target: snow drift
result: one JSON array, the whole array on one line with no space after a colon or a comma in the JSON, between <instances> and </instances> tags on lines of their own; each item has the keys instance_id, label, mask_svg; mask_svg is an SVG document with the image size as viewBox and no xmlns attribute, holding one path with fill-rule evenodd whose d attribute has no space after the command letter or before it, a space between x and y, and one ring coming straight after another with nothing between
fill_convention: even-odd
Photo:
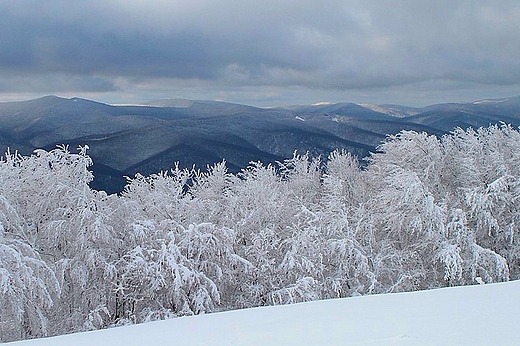
<instances>
[{"instance_id":1,"label":"snow drift","mask_svg":"<svg viewBox=\"0 0 520 346\"><path fill-rule=\"evenodd\" d=\"M514 345L518 344L517 313L520 309L520 280L505 283L449 288L409 293L401 293L336 299L282 306L257 308L172 319L104 330L67 335L43 339L36 339L12 343L19 346L118 345L130 346L135 345L298 345Z\"/></svg>"}]
</instances>

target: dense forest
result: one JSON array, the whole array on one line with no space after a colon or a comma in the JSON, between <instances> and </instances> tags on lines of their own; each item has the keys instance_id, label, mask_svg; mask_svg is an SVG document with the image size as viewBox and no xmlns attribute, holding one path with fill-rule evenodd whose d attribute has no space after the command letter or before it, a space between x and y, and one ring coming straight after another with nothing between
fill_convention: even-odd
<instances>
[{"instance_id":1,"label":"dense forest","mask_svg":"<svg viewBox=\"0 0 520 346\"><path fill-rule=\"evenodd\" d=\"M0 341L38 337L181 316L258 306L342 297L504 281L520 278L520 133L509 125L475 129L458 129L441 138L423 133L404 131L390 137L360 166L358 159L345 151L336 151L321 160L301 153L275 166L254 162L237 174L228 173L225 162L217 163L204 171L176 168L148 176L137 175L129 179L123 193L110 195L88 187L94 176L88 169L93 163L85 146L73 153L63 146L50 151L38 150L29 157L7 151L0 163Z\"/></svg>"}]
</instances>

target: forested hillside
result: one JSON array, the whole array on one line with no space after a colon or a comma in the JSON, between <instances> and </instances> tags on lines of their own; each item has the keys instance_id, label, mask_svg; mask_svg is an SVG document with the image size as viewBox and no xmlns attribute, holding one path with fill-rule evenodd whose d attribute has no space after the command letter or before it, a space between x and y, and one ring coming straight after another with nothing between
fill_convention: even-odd
<instances>
[{"instance_id":1,"label":"forested hillside","mask_svg":"<svg viewBox=\"0 0 520 346\"><path fill-rule=\"evenodd\" d=\"M238 174L229 173L224 162L213 165L206 172L177 168L148 176L138 174L130 179L120 196L90 189L92 161L85 146L72 153L64 146L50 151L39 150L29 157L7 152L0 163L0 340L4 341L96 329L172 317L257 306L283 304L320 299L504 281L520 278L520 213L520 133L511 126L502 125L472 130L460 129L441 137L406 130L391 136L368 158L366 167L360 168L358 159L345 151L335 151L322 161L302 153L275 165L252 163Z\"/></svg>"},{"instance_id":2,"label":"forested hillside","mask_svg":"<svg viewBox=\"0 0 520 346\"><path fill-rule=\"evenodd\" d=\"M396 134L403 130L412 130L441 136L458 126L462 128L487 126L503 122L520 127L520 97L459 104L438 104L423 108L414 108L392 105L361 105L350 103L320 103L315 105L274 108L261 108L213 101L161 100L145 105L111 105L78 98L64 99L51 95L36 100L0 103L0 154L8 147L28 156L36 149L52 150L58 145L68 145L72 148L89 145L89 155L95 162L90 168L96 176L89 186L110 193L121 192L126 182L123 176L133 176L137 173L148 175L168 169L177 161L180 168L204 167L226 160L226 166L231 173L237 174L252 161L260 161L267 165L290 158L295 150L302 153L308 152L310 157L326 157L334 150L343 149L360 158L367 156L390 134Z\"/></svg>"}]
</instances>

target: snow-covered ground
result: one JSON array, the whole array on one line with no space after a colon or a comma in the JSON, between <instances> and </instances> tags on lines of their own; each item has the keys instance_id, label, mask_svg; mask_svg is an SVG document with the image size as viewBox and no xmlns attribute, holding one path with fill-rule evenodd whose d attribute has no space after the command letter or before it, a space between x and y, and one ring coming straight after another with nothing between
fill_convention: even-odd
<instances>
[{"instance_id":1,"label":"snow-covered ground","mask_svg":"<svg viewBox=\"0 0 520 346\"><path fill-rule=\"evenodd\" d=\"M301 345L520 345L520 333L518 315L520 308L520 281L504 283L443 289L419 292L359 297L297 304L286 306L256 308L169 320L43 339L18 342L12 345L50 346L117 345L129 346L134 345Z\"/></svg>"}]
</instances>

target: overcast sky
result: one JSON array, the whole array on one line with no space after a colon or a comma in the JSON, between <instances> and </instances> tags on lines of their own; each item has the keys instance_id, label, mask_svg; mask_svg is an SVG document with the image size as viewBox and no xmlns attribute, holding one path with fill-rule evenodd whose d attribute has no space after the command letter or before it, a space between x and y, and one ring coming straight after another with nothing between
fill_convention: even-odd
<instances>
[{"instance_id":1,"label":"overcast sky","mask_svg":"<svg viewBox=\"0 0 520 346\"><path fill-rule=\"evenodd\" d=\"M377 0L183 0L179 1L121 0L117 1L103 0L5 0L0 2L0 101L19 100L51 94L68 97L77 96L112 103L137 103L159 98L183 98L219 100L264 106L313 103L319 101L339 101L420 105L452 101L470 101L486 98L520 96L520 1L516 0Z\"/></svg>"}]
</instances>

